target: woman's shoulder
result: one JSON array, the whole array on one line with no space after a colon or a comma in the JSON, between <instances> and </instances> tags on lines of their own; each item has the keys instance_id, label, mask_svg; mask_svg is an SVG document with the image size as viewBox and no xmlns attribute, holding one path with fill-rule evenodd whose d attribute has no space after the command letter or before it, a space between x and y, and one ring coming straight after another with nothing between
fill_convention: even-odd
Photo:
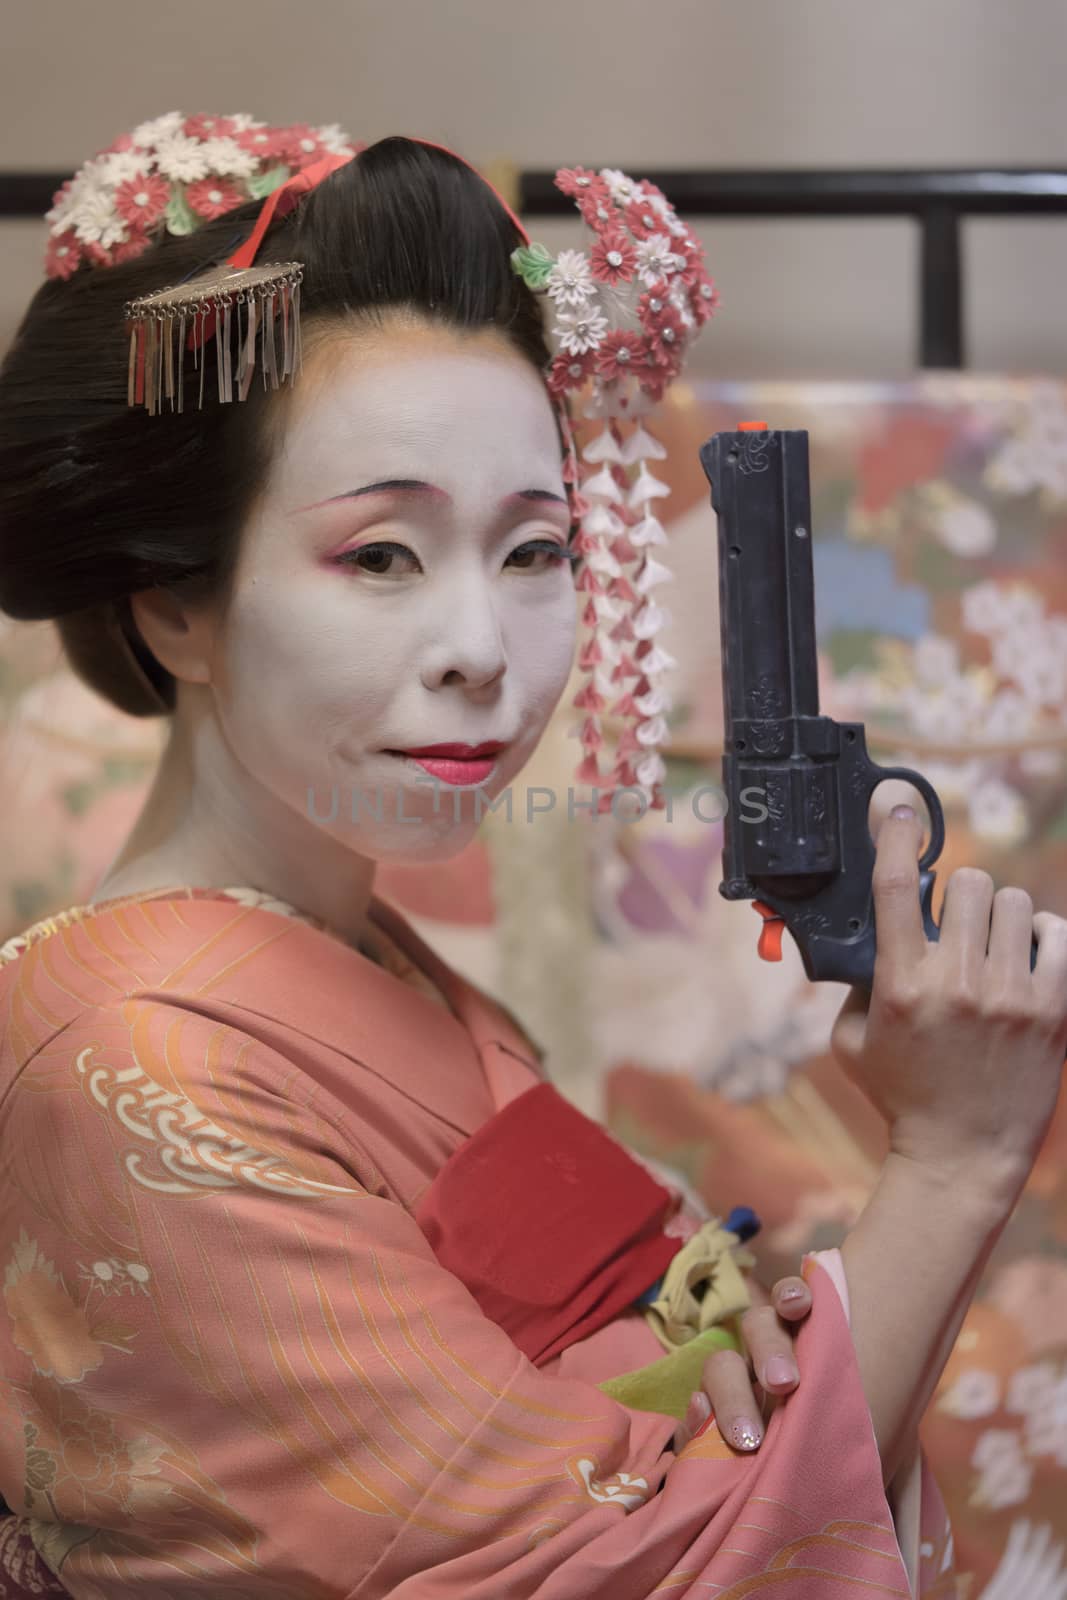
<instances>
[{"instance_id":1,"label":"woman's shoulder","mask_svg":"<svg viewBox=\"0 0 1067 1600\"><path fill-rule=\"evenodd\" d=\"M397 1095L469 1133L493 1107L539 1076L528 1039L497 1005L422 942L399 913L375 900L371 907L371 954L350 944L310 916L255 890L175 890L67 909L31 927L7 945L8 960L0 968L0 1096L38 1055L60 1063L99 1037L130 1041L143 1058L150 1053L164 1061L188 1052L199 1075L202 1057L225 1045L257 1058L271 1077L329 1081L344 1103Z\"/></svg>"},{"instance_id":2,"label":"woman's shoulder","mask_svg":"<svg viewBox=\"0 0 1067 1600\"><path fill-rule=\"evenodd\" d=\"M217 992L227 973L240 971L244 982L269 995L287 958L275 948L300 921L267 915L273 903L264 895L256 903L226 891L177 886L57 909L0 944L0 1057L7 1077L46 1043L69 1030L79 1019L115 1009L133 997L146 1005L179 1004L181 994Z\"/></svg>"},{"instance_id":3,"label":"woman's shoulder","mask_svg":"<svg viewBox=\"0 0 1067 1600\"><path fill-rule=\"evenodd\" d=\"M176 905L189 907L199 905L233 905L236 894L245 892L176 886L151 889L105 900L79 903L55 910L8 937L0 946L0 973L17 961L29 950L68 931L77 930L92 939L113 937L116 930L126 931L135 920L139 923L138 933L153 947L181 938L188 924L173 909Z\"/></svg>"},{"instance_id":4,"label":"woman's shoulder","mask_svg":"<svg viewBox=\"0 0 1067 1600\"><path fill-rule=\"evenodd\" d=\"M152 1061L151 1080L176 1091L171 1072L181 1075L183 1095L233 1073L247 1084L255 1077L273 1096L326 1096L362 1140L405 1116L468 1134L497 1109L545 1077L539 1051L506 1007L469 982L419 938L399 912L376 900L371 908L374 954L355 948L308 917L253 891L162 891L125 901L70 908L28 929L7 947L12 958L0 967L0 1103L18 1076L30 1088L68 1080L72 1061L125 1060L129 1073Z\"/></svg>"}]
</instances>

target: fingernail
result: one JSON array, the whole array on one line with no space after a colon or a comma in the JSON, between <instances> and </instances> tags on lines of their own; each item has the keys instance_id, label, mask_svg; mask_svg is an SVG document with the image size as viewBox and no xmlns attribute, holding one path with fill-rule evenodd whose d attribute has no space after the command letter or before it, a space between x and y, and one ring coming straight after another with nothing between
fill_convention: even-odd
<instances>
[{"instance_id":1,"label":"fingernail","mask_svg":"<svg viewBox=\"0 0 1067 1600\"><path fill-rule=\"evenodd\" d=\"M762 1439L762 1431L756 1423L747 1419L741 1419L733 1424L729 1430L728 1436L732 1444L737 1448L744 1451L752 1451L759 1447Z\"/></svg>"},{"instance_id":2,"label":"fingernail","mask_svg":"<svg viewBox=\"0 0 1067 1600\"><path fill-rule=\"evenodd\" d=\"M777 1294L778 1301L785 1304L793 1304L805 1298L807 1293L805 1289L799 1286L791 1286L781 1290Z\"/></svg>"},{"instance_id":3,"label":"fingernail","mask_svg":"<svg viewBox=\"0 0 1067 1600\"><path fill-rule=\"evenodd\" d=\"M780 1355L775 1355L768 1359L765 1369L765 1380L767 1384L782 1385L796 1383L800 1376L796 1365L790 1358Z\"/></svg>"},{"instance_id":4,"label":"fingernail","mask_svg":"<svg viewBox=\"0 0 1067 1600\"><path fill-rule=\"evenodd\" d=\"M901 804L893 807L890 813L891 817L903 820L913 820L916 814L914 810L911 806L905 804Z\"/></svg>"},{"instance_id":5,"label":"fingernail","mask_svg":"<svg viewBox=\"0 0 1067 1600\"><path fill-rule=\"evenodd\" d=\"M696 1391L691 1397L684 1420L684 1426L688 1429L697 1429L707 1421L711 1414L711 1405L708 1396L702 1391Z\"/></svg>"}]
</instances>

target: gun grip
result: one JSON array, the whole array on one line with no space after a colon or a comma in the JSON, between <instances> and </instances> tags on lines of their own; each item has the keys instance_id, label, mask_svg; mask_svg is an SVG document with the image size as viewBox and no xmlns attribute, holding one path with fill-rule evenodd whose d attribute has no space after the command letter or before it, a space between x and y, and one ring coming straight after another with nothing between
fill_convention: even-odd
<instances>
[{"instance_id":1,"label":"gun grip","mask_svg":"<svg viewBox=\"0 0 1067 1600\"><path fill-rule=\"evenodd\" d=\"M934 922L932 914L932 899L936 877L936 871L929 869L921 869L919 877L920 886L919 891L920 906L925 934L928 940L936 943L939 939L939 925Z\"/></svg>"},{"instance_id":2,"label":"gun grip","mask_svg":"<svg viewBox=\"0 0 1067 1600\"><path fill-rule=\"evenodd\" d=\"M833 981L846 982L870 991L872 985L875 948L874 929L869 927L862 938L851 947L845 946L841 952L840 970L825 970L822 976ZM766 962L782 961L782 939L788 923L785 917L763 901L754 900L750 903L763 920L758 943L758 955ZM939 942L940 930L932 915L932 900L936 877L935 870L924 868L919 873L919 903L925 937L932 942ZM1031 941L1030 968L1034 968L1038 946L1035 938Z\"/></svg>"}]
</instances>

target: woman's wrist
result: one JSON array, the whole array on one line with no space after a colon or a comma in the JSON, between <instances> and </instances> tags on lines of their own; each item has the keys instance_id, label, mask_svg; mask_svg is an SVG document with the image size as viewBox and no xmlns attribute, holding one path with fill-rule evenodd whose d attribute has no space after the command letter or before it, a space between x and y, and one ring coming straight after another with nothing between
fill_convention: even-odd
<instances>
[{"instance_id":1,"label":"woman's wrist","mask_svg":"<svg viewBox=\"0 0 1067 1600\"><path fill-rule=\"evenodd\" d=\"M978 1163L932 1162L895 1149L888 1154L868 1203L840 1246L849 1291L852 1337L887 1483L893 1477L947 1359L980 1274L1011 1210L1015 1191L1005 1173Z\"/></svg>"},{"instance_id":2,"label":"woman's wrist","mask_svg":"<svg viewBox=\"0 0 1067 1600\"><path fill-rule=\"evenodd\" d=\"M994 1148L977 1149L955 1148L948 1145L934 1150L909 1137L904 1130L892 1129L890 1135L890 1148L886 1159L887 1167L928 1194L932 1205L951 1204L955 1210L964 1210L979 1223L986 1221L990 1227L998 1227L1012 1211L1029 1173L1031 1162L1020 1152Z\"/></svg>"}]
</instances>

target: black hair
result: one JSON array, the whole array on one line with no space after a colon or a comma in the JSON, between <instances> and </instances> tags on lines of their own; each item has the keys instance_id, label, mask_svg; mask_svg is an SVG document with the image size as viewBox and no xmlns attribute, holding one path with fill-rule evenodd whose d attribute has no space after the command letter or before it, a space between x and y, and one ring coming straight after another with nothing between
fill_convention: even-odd
<instances>
[{"instance_id":1,"label":"black hair","mask_svg":"<svg viewBox=\"0 0 1067 1600\"><path fill-rule=\"evenodd\" d=\"M263 202L254 199L184 236L165 234L135 259L106 268L83 263L68 279L47 279L35 294L0 367L0 610L19 620L56 619L67 657L80 678L122 710L141 717L174 709L176 683L143 643L130 612L129 596L158 586L195 603L229 595L243 525L265 483L289 384L265 392L257 370L247 400L220 404L209 340L203 410L198 409L199 375L186 368L183 410L153 415L127 402L129 335L125 319L126 302L221 264L251 231ZM470 166L447 152L398 135L373 143L323 181L267 231L256 261L301 261L301 316L305 355L340 322L382 324L392 312L459 329L498 328L514 349L543 373L550 362L540 301L510 266L510 254L524 240L495 193Z\"/></svg>"}]
</instances>

